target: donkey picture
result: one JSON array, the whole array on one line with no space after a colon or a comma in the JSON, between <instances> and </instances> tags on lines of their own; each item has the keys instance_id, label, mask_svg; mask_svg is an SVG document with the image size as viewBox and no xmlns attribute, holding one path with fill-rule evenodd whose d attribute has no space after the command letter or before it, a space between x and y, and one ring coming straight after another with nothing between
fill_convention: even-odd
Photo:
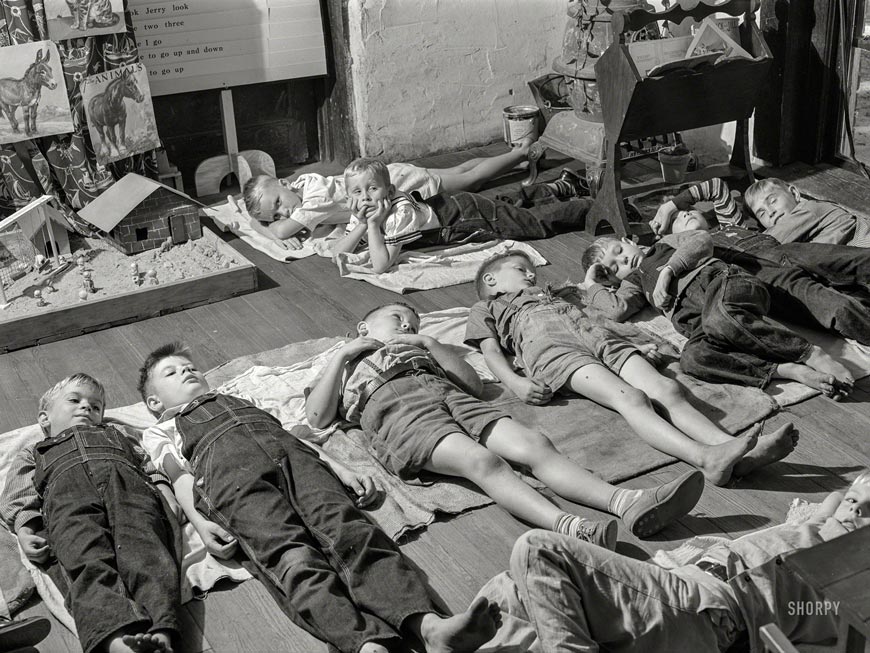
<instances>
[{"instance_id":1,"label":"donkey picture","mask_svg":"<svg viewBox=\"0 0 870 653\"><path fill-rule=\"evenodd\" d=\"M107 85L105 91L93 96L89 101L87 107L90 127L98 132L101 141L100 148L104 150L108 157L112 157L112 147L116 151L119 157L127 150L127 136L126 132L127 112L124 102L124 98L128 98L137 103L142 103L144 96L137 84L135 77L128 68L123 73Z\"/></svg>"},{"instance_id":2,"label":"donkey picture","mask_svg":"<svg viewBox=\"0 0 870 653\"><path fill-rule=\"evenodd\" d=\"M0 110L7 118L14 133L19 133L19 124L15 116L18 107L22 107L24 127L26 136L34 136L37 132L37 126L36 122L38 106L43 86L51 91L57 87L52 70L48 62L51 56L51 49L45 49L45 55L41 49L37 51L34 63L28 66L23 76L17 79L10 77L0 79Z\"/></svg>"}]
</instances>

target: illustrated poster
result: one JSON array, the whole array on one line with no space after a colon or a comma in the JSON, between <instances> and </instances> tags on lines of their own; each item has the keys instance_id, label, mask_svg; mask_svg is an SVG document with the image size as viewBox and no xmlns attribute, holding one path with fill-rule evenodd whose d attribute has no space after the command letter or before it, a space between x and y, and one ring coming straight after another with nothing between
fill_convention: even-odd
<instances>
[{"instance_id":1,"label":"illustrated poster","mask_svg":"<svg viewBox=\"0 0 870 653\"><path fill-rule=\"evenodd\" d=\"M123 17L123 0L44 0L44 4L49 34L52 40L58 41L95 35L125 32L126 26Z\"/></svg>"},{"instance_id":2,"label":"illustrated poster","mask_svg":"<svg viewBox=\"0 0 870 653\"><path fill-rule=\"evenodd\" d=\"M5 144L52 135L72 132L74 128L61 61L56 45L50 41L39 41L0 48L0 144Z\"/></svg>"},{"instance_id":3,"label":"illustrated poster","mask_svg":"<svg viewBox=\"0 0 870 653\"><path fill-rule=\"evenodd\" d=\"M82 81L82 97L92 145L98 162L104 164L158 148L160 144L147 76L147 72L143 64L134 64L87 77Z\"/></svg>"}]
</instances>

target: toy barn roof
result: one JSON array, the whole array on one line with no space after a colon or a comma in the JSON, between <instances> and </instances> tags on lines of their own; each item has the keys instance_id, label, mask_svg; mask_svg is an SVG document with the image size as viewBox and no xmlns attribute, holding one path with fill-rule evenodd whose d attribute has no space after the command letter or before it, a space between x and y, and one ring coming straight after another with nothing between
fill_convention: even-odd
<instances>
[{"instance_id":1,"label":"toy barn roof","mask_svg":"<svg viewBox=\"0 0 870 653\"><path fill-rule=\"evenodd\" d=\"M20 227L26 238L31 239L45 224L41 214L34 211L37 207L44 205L46 214L51 220L69 231L70 226L59 212L48 203L56 198L49 195L44 195L36 199L6 218L0 220L0 232L15 223Z\"/></svg>"},{"instance_id":2,"label":"toy barn roof","mask_svg":"<svg viewBox=\"0 0 870 653\"><path fill-rule=\"evenodd\" d=\"M154 180L133 173L129 173L116 182L98 197L78 212L81 217L94 226L105 232L109 232L116 226L139 204L159 188L163 188L196 204L202 204L187 195L171 187Z\"/></svg>"}]
</instances>

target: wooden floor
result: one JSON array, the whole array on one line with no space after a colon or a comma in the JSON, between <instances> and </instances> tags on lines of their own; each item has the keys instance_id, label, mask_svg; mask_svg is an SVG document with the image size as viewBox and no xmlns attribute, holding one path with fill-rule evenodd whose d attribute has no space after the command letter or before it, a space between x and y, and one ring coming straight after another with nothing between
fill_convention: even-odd
<instances>
[{"instance_id":1,"label":"wooden floor","mask_svg":"<svg viewBox=\"0 0 870 653\"><path fill-rule=\"evenodd\" d=\"M397 298L393 294L359 281L340 280L330 260L314 257L288 264L275 262L231 237L224 237L260 268L260 291L218 303L0 356L0 432L34 422L38 397L52 383L71 372L84 371L102 380L109 389L109 407L136 403L135 371L151 349L173 339L185 340L193 349L205 369L235 357L278 347L294 341L347 333L367 308ZM769 419L767 429L792 420L800 430L800 446L791 456L727 489L708 487L694 512L652 540L642 542L621 531L618 551L643 559L657 548L671 548L694 535L713 534L734 537L781 521L793 496L817 502L829 491L844 488L860 469L870 465L870 382L864 381L847 401L838 404L824 398L813 398ZM431 587L451 609L463 609L486 579L506 568L513 540L528 527L494 506L437 523L402 547L424 574ZM205 601L196 601L184 607L184 639L180 651L260 651L316 653L327 649L294 626L278 609L255 580L211 593ZM584 234L569 234L534 244L552 263L539 271L544 281L561 282L568 278L581 279L577 263L589 240ZM422 311L469 304L476 300L470 284L410 294L402 298ZM823 189L827 174L837 201L859 208L867 207L870 196L865 185L845 183L838 172L811 170L802 173ZM680 462L624 483L631 488L649 487L671 479L689 469ZM49 638L38 648L44 652L80 651L77 641L56 623ZM500 150L498 145L468 152L429 158L426 165L447 167L467 158ZM641 163L629 169L636 182L650 177L656 171ZM26 608L26 615L46 614L43 604L35 603ZM594 511L577 507L577 511L594 517ZM559 170L554 167L543 178L552 178Z\"/></svg>"}]
</instances>

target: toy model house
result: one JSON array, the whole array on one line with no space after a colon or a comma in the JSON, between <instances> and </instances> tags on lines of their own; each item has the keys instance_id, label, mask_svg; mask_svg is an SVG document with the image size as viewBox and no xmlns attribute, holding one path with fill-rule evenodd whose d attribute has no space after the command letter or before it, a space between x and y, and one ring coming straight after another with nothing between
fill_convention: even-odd
<instances>
[{"instance_id":1,"label":"toy model house","mask_svg":"<svg viewBox=\"0 0 870 653\"><path fill-rule=\"evenodd\" d=\"M202 237L202 231L197 211L201 204L185 194L154 180L130 173L118 181L78 213L82 218L102 231L113 245L126 254L134 254L158 247L168 240L175 244Z\"/></svg>"}]
</instances>

